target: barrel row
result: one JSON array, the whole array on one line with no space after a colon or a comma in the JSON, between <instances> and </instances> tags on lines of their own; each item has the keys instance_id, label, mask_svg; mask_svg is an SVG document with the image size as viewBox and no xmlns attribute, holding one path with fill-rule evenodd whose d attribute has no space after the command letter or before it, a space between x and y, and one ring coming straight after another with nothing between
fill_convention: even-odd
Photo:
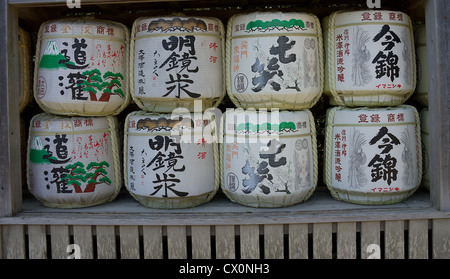
<instances>
[{"instance_id":1,"label":"barrel row","mask_svg":"<svg viewBox=\"0 0 450 279\"><path fill-rule=\"evenodd\" d=\"M211 200L219 189L233 202L254 207L281 207L295 205L307 200L314 192L318 183L318 168L323 168L323 181L335 199L349 202L363 204L390 204L400 202L412 195L420 185L422 177L422 142L426 142L426 136L421 137L419 115L414 107L406 105L389 108L352 108L336 107L328 110L327 114L324 161L318 161L316 134L313 115L309 110L293 111L279 111L231 109L222 114L218 110L197 114L187 112L176 114L164 114L136 111L126 116L122 138L116 117L110 116L101 117L57 116L46 113L38 114L31 120L28 148L27 179L30 192L46 206L63 208L84 207L114 201L123 184L133 198L145 206L155 208L183 208L201 205ZM423 126L423 136L427 128Z\"/></svg>"},{"instance_id":2,"label":"barrel row","mask_svg":"<svg viewBox=\"0 0 450 279\"><path fill-rule=\"evenodd\" d=\"M49 21L42 24L38 36L34 77L34 96L38 104L45 112L62 115L97 116L116 115L125 109L130 102L135 102L142 110L154 112L169 113L178 106L194 110L194 101L200 101L202 110L218 106L226 93L237 107L248 108L277 108L281 110L295 110L308 109L314 106L323 93L330 97L331 104L349 107L372 106L394 106L403 104L416 89L416 80L420 81L417 94L419 99L427 102L426 67L426 59L420 59L420 73L416 74L415 46L421 58L425 53L423 29L419 29L418 43L414 44L411 20L403 12L385 11L342 11L331 14L320 22L316 16L306 13L259 12L231 16L226 29L219 19L204 17L157 17L139 18L134 22L131 33L127 27L120 23L84 17Z\"/></svg>"}]
</instances>

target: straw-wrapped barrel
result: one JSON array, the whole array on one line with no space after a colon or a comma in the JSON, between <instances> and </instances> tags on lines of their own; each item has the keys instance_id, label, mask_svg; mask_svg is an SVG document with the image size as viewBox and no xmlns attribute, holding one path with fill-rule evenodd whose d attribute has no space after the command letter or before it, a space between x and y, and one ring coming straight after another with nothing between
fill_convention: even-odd
<instances>
[{"instance_id":1,"label":"straw-wrapped barrel","mask_svg":"<svg viewBox=\"0 0 450 279\"><path fill-rule=\"evenodd\" d=\"M112 201L117 195L122 185L121 168L117 130L117 120L114 116L98 117L65 117L42 113L33 117L31 121L29 131L27 170L28 187L31 193L46 206L61 208L72 208L92 206Z\"/></svg>"}]
</instances>

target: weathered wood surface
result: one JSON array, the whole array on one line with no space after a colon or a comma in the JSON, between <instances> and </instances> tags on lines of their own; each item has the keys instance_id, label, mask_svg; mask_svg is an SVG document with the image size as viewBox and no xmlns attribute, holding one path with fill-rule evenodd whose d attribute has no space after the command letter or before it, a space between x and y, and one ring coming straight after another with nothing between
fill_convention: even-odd
<instances>
[{"instance_id":1,"label":"weathered wood surface","mask_svg":"<svg viewBox=\"0 0 450 279\"><path fill-rule=\"evenodd\" d=\"M393 259L450 259L450 219L438 219L434 220L412 220L357 222L344 222L305 224L266 225L174 226L113 226L99 225L95 226L43 225L0 225L0 258L11 259L64 259L77 257L83 259L137 259L141 258L150 259L209 259L213 258L222 259L272 259L276 258L303 259L374 259L378 258ZM74 248L80 249L76 255Z\"/></svg>"}]
</instances>

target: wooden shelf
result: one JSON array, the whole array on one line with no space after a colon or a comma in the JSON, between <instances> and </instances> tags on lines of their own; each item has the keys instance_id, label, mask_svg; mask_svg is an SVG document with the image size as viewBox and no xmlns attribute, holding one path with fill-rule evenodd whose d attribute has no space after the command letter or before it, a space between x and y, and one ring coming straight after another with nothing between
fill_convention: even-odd
<instances>
[{"instance_id":1,"label":"wooden shelf","mask_svg":"<svg viewBox=\"0 0 450 279\"><path fill-rule=\"evenodd\" d=\"M31 196L24 198L22 212L12 217L0 218L0 223L15 224L43 224L86 225L195 225L270 224L309 223L336 222L352 222L376 220L425 219L450 218L450 213L444 213L434 209L430 200L429 192L420 188L413 196L403 202L392 205L359 205L338 201L332 198L329 192L325 190L316 191L310 199L303 203L294 206L282 208L253 208L233 203L222 194L218 194L212 201L198 207L182 209L153 209L142 206L125 191L121 192L115 201L102 205L87 208L69 209L61 209L45 207L38 201Z\"/></svg>"}]
</instances>

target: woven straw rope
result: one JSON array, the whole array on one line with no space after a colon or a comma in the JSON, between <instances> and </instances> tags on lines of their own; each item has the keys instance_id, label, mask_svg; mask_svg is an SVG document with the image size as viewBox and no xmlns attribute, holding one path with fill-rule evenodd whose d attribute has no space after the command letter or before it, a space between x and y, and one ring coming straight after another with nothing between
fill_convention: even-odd
<instances>
[{"instance_id":1,"label":"woven straw rope","mask_svg":"<svg viewBox=\"0 0 450 279\"><path fill-rule=\"evenodd\" d=\"M401 193L390 192L392 193L382 193L382 195L375 193L365 192L367 193L333 188L332 179L332 170L333 172L332 163L333 154L334 126L335 128L334 121L336 111L344 110L344 107L334 107L328 111L326 120L325 143L325 151L324 174L324 181L334 198L341 201L343 199L339 196L343 194L357 196L373 197L397 196ZM416 135L418 150L418 161L419 165L418 172L418 184L414 189L406 191L406 196L409 196L415 192L419 186L422 175L422 151L420 129L420 120L418 112L413 106L401 105L399 106L385 109L394 109L398 108L413 109L415 117ZM368 201L363 204L382 204L381 202L373 201ZM364 107L362 108L356 108L350 110L377 110ZM359 126L363 126L365 125L348 124L349 128L352 125Z\"/></svg>"},{"instance_id":2,"label":"woven straw rope","mask_svg":"<svg viewBox=\"0 0 450 279\"><path fill-rule=\"evenodd\" d=\"M112 116L105 116L108 122L109 129L82 131L78 132L78 134L95 133L109 131L111 139L112 153L113 162L112 163L114 175L114 191L112 195L103 199L99 199L94 202L90 204L75 204L71 203L65 204L56 204L52 203L50 206L60 208L72 208L87 207L105 203L113 201L116 197L120 191L122 184L122 174L120 161L121 159L119 149L119 139L117 130L117 119ZM32 131L32 127L30 124L29 129L29 137L27 145L26 176L28 187L31 193L30 184L30 157L30 153L31 143L33 136L37 134L41 134L41 132L36 132ZM66 134L76 134L76 131L69 131L67 132L52 132L44 133L49 135ZM32 123L35 119L44 115L52 116L48 113L46 113L36 115L31 119L30 123ZM58 116L54 116L55 119L60 119L64 117Z\"/></svg>"},{"instance_id":3,"label":"woven straw rope","mask_svg":"<svg viewBox=\"0 0 450 279\"><path fill-rule=\"evenodd\" d=\"M302 110L307 112L309 120L310 126L310 134L300 135L300 137L311 136L313 160L313 186L303 199L294 203L284 204L267 200L269 197L255 196L249 196L248 203L244 200L246 196L241 196L237 199L233 196L239 196L236 194L232 194L226 189L225 176L225 165L224 160L225 156L224 152L225 144L225 132L226 112L223 116L222 122L220 120L221 130L223 135L223 143L220 144L220 165L221 187L223 192L231 201L244 204L247 206L257 207L261 207L259 203L269 204L273 207L278 207L291 206L295 204L300 203L309 199L315 190L317 185L318 179L318 157L317 146L316 129L313 116L310 110ZM256 199L258 201L255 203L251 203Z\"/></svg>"},{"instance_id":4,"label":"woven straw rope","mask_svg":"<svg viewBox=\"0 0 450 279\"><path fill-rule=\"evenodd\" d=\"M48 108L37 96L37 85L41 45L43 38L43 29L45 25L51 22L55 22L54 19L41 24L38 33L36 48L34 75L33 88L35 100L41 108L47 112L57 114L71 116L98 116L117 115L128 106L131 100L129 92L130 79L126 81L126 85L123 91L125 98L120 106L113 111L96 113L97 112L73 112L61 111ZM117 22L106 20L95 19L95 18L88 16L83 17L64 19L60 21L72 22L86 20L94 20L100 23L105 23L117 26L123 29L125 35L125 39L112 38L108 38L108 40L117 40L124 41L125 47L125 53L124 57L125 65L124 70L128 69L130 64L127 53L130 51L130 33L128 29L124 24ZM75 35L64 36L63 34L58 36L50 36L53 38L74 38ZM81 35L84 37L88 38L90 37L99 40L104 40L97 36ZM125 78L127 75L125 72L124 74Z\"/></svg>"},{"instance_id":5,"label":"woven straw rope","mask_svg":"<svg viewBox=\"0 0 450 279\"><path fill-rule=\"evenodd\" d=\"M137 97L135 94L134 79L134 58L136 36L136 29L137 23L141 20L149 18L147 17L140 17L134 21L131 32L131 36L129 58L130 65L129 69L130 91L132 98L136 103L142 110L149 111L146 107L142 100L147 100L155 104L160 103L170 104L175 102L177 107L182 106L184 104L191 103L196 100L212 100L217 99L212 107L217 108L225 96L226 92L226 88L223 86L222 93L220 97L207 98L199 99L180 99L176 101L172 99L167 100L163 98L143 97L141 96ZM220 30L220 36L210 34L208 33L199 35L204 36L208 36L219 37L221 41L222 47L222 54L221 52L222 61L225 61L225 51L224 53L225 40L224 27L222 22L218 19L209 17L208 19L211 19L217 22ZM170 33L168 34L151 34L140 37L138 39L156 37L171 35L186 35L186 33ZM222 63L223 80L225 80L225 63ZM175 16L184 16L181 14L176 14Z\"/></svg>"},{"instance_id":6,"label":"woven straw rope","mask_svg":"<svg viewBox=\"0 0 450 279\"><path fill-rule=\"evenodd\" d=\"M356 92L346 92L345 95L342 91L338 91L336 87L336 50L334 41L335 39L335 30L336 28L335 23L336 17L339 13L343 13L345 11L340 11L330 14L328 21L325 22L325 26L328 30L328 34L327 53L327 63L328 75L327 77L329 81L330 85L330 92L332 95L338 106L346 106L346 101L344 101L344 97L359 96L375 96L373 95L379 92L372 90L359 90ZM412 60L414 65L416 60L412 22L408 16L408 24L410 32ZM407 94L402 96L398 94L394 93L383 92L384 95L392 95L404 98L403 99L403 102L407 100L414 92L414 90ZM416 68L417 67L413 66L413 85L415 88L416 82L417 84ZM350 24L348 25L378 25L379 23L356 23L354 24ZM398 102L392 99L390 105L394 105ZM400 24L400 25L405 26L405 24ZM399 25L394 23L392 25ZM354 102L353 98L351 102Z\"/></svg>"},{"instance_id":7,"label":"woven straw rope","mask_svg":"<svg viewBox=\"0 0 450 279\"><path fill-rule=\"evenodd\" d=\"M267 108L268 110L277 108L284 109L292 103L287 100L278 99L276 95L272 95L270 100L266 100L249 102L241 102L232 91L231 72L232 40L243 36L233 36L233 21L236 16L240 16L239 14L235 14L229 19L226 32L227 36L226 43L226 67L225 71L226 77L226 86L228 95L235 106L239 108L247 108L251 106L260 104L264 105L269 102L271 102L272 106ZM322 95L324 83L324 59L323 38L321 25L319 19L315 15L308 13L304 14L311 16L315 19L315 24L317 31L317 35L291 34L294 36L306 36L315 37L317 36L318 40L319 62L320 88L319 92L306 108L311 108L316 104ZM249 35L245 35L245 37L255 37L276 36L281 35L278 33L271 33L273 34Z\"/></svg>"},{"instance_id":8,"label":"woven straw rope","mask_svg":"<svg viewBox=\"0 0 450 279\"><path fill-rule=\"evenodd\" d=\"M30 102L32 98L32 91L30 87L31 81L30 82L31 74L30 67L31 67L30 63L31 57L30 53L31 47L31 41L30 34L23 29L19 27L19 43L18 48L19 46L20 81L21 79L20 86L20 90L19 111L23 112L25 108Z\"/></svg>"},{"instance_id":9,"label":"woven straw rope","mask_svg":"<svg viewBox=\"0 0 450 279\"><path fill-rule=\"evenodd\" d=\"M128 153L128 137L131 133L128 133L129 119L132 116L137 116L158 115L143 111L136 111L127 115L124 124L124 143L123 156L124 184L130 194L137 200L147 206L161 208L184 208L196 206L207 202L212 199L219 188L220 184L220 178L219 153L217 139L217 128L215 124L216 122L212 120L210 122L213 141L214 171L214 189L210 192L196 196L180 197L170 197L166 198L138 196L130 191L128 187L128 167L127 163ZM140 135L147 136L153 136L160 135L160 133L140 133Z\"/></svg>"}]
</instances>

